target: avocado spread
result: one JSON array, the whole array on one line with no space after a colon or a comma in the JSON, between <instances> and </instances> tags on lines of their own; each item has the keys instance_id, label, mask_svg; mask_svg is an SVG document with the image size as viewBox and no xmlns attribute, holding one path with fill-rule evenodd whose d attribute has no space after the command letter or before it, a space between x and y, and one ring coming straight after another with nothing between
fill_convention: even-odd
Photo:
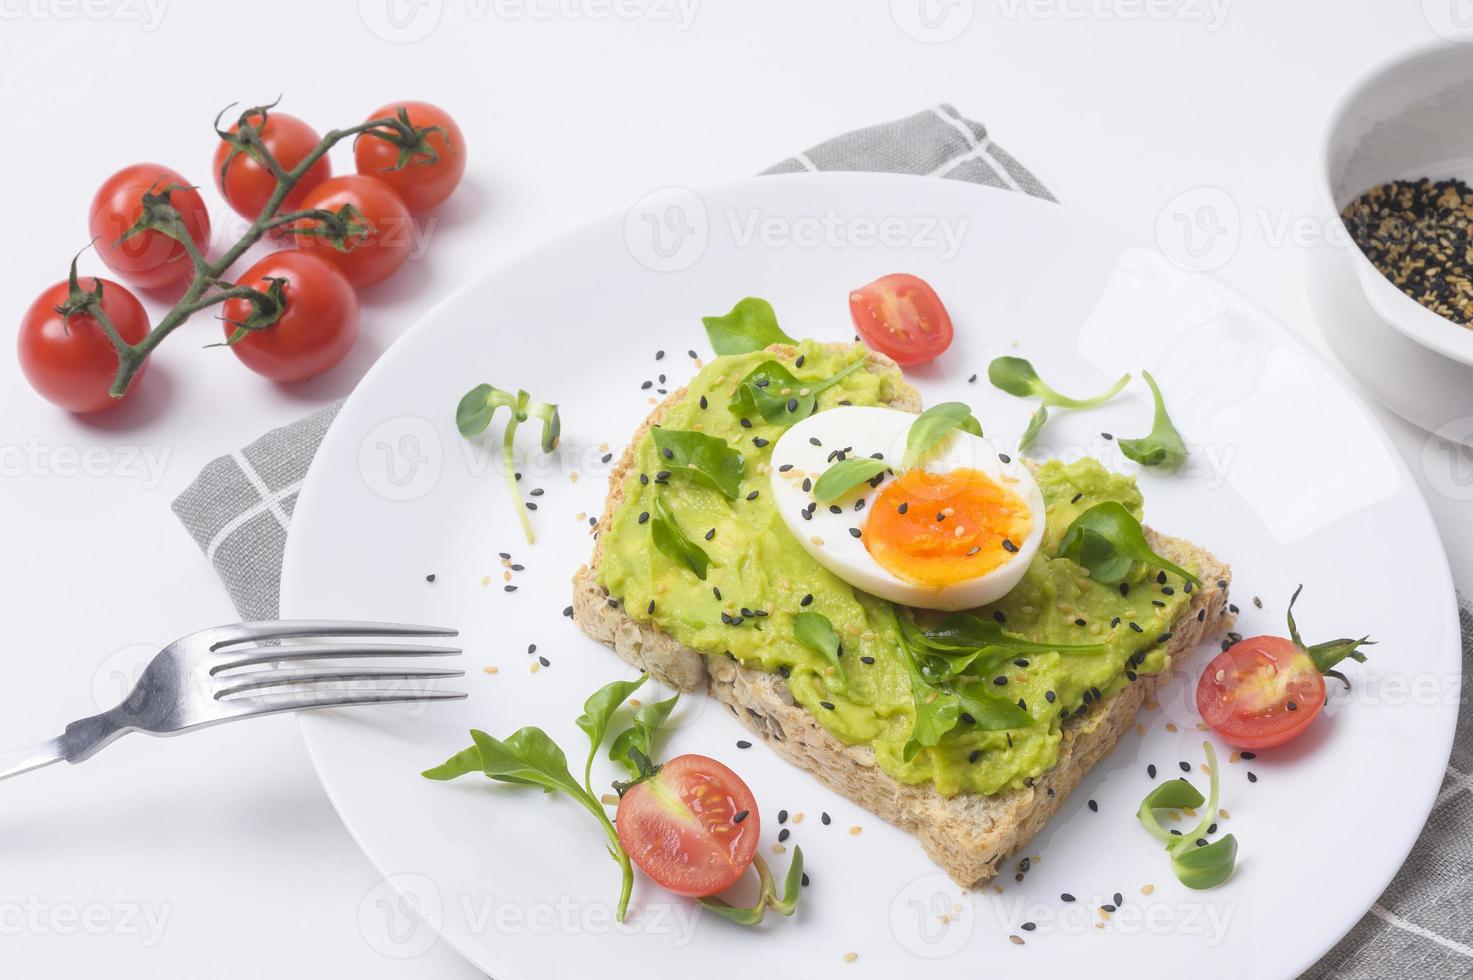
<instances>
[{"instance_id":1,"label":"avocado spread","mask_svg":"<svg viewBox=\"0 0 1473 980\"><path fill-rule=\"evenodd\" d=\"M1160 582L1157 569L1138 564L1122 586L1094 582L1075 562L1057 556L1058 543L1071 520L1094 504L1114 499L1140 518L1143 499L1131 478L1109 472L1095 460L1043 463L1034 470L1046 504L1047 528L1043 543L1019 585L1001 600L975 612L1027 641L1073 645L1105 643L1105 652L1033 654L1006 664L1004 672L989 678L998 693L1023 702L1033 724L1007 731L981 731L961 723L936 746L903 758L916 716L912 690L890 603L860 592L815 562L791 536L768 491L770 446L785 430L755 414L746 424L726 407L742 379L763 361L778 360L801 380L826 380L867 355L862 345L838 349L804 341L790 355L759 352L721 357L703 367L661 423L666 429L698 431L724 439L746 459L740 496L733 500L681 470L667 474L649 433L640 438L623 500L603 534L600 582L636 622L652 622L685 645L710 656L729 655L747 667L782 674L793 697L828 731L845 743L872 745L880 768L904 784L931 781L941 794L996 793L1024 785L1056 765L1063 721L1092 702L1112 697L1138 674L1153 674L1165 668L1164 634L1189 597L1179 577ZM659 493L679 526L711 559L706 579L652 547L650 529L640 516L651 511ZM818 393L818 411L842 404L886 405L900 374L876 374L860 369ZM794 639L793 618L803 608L824 614L843 642L838 677L823 654Z\"/></svg>"}]
</instances>

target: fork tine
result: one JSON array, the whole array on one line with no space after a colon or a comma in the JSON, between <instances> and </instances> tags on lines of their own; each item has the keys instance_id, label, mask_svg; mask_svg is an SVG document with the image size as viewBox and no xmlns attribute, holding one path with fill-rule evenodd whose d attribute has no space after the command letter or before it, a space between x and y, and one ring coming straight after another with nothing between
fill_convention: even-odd
<instances>
[{"instance_id":1,"label":"fork tine","mask_svg":"<svg viewBox=\"0 0 1473 980\"><path fill-rule=\"evenodd\" d=\"M278 646L262 646L228 649L215 653L219 661L209 669L212 675L239 667L268 663L321 659L445 656L459 655L462 651L459 647L402 644L304 643Z\"/></svg>"},{"instance_id":2,"label":"fork tine","mask_svg":"<svg viewBox=\"0 0 1473 980\"><path fill-rule=\"evenodd\" d=\"M343 620L278 620L252 622L220 626L198 632L188 639L205 639L213 651L228 645L283 638L331 636L356 637L431 636L456 636L459 632L453 628L389 623L379 623Z\"/></svg>"},{"instance_id":3,"label":"fork tine","mask_svg":"<svg viewBox=\"0 0 1473 980\"><path fill-rule=\"evenodd\" d=\"M235 699L226 703L236 711L234 717L249 717L317 709L370 705L465 700L468 696L467 692L430 691L415 693L392 690L372 690L337 694L326 693L310 696L294 696L281 698L261 697L250 697Z\"/></svg>"},{"instance_id":4,"label":"fork tine","mask_svg":"<svg viewBox=\"0 0 1473 980\"><path fill-rule=\"evenodd\" d=\"M228 678L214 696L217 700L248 691L270 688L298 687L311 684L379 680L406 680L463 677L466 671L458 669L399 667L382 668L368 667L321 667L317 668L292 668L262 671Z\"/></svg>"}]
</instances>

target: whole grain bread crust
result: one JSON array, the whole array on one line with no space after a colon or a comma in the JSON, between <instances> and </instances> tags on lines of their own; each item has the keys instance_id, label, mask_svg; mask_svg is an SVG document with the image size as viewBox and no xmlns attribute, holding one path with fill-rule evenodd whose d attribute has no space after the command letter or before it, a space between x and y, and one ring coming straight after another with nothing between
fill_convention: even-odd
<instances>
[{"instance_id":1,"label":"whole grain bread crust","mask_svg":"<svg viewBox=\"0 0 1473 980\"><path fill-rule=\"evenodd\" d=\"M1180 565L1195 565L1204 587L1196 590L1172 627L1166 668L1158 675L1140 677L1113 696L1070 718L1064 725L1057 764L1029 785L990 796L970 793L944 797L930 784L902 784L880 769L870 746L845 744L823 729L806 709L794 702L780 676L746 668L728 656L706 657L653 626L639 624L598 584L597 569L602 557L602 542L596 542L590 564L579 569L574 578L573 619L587 635L612 647L622 658L685 692L705 690L783 758L808 772L825 785L882 818L917 835L928 855L959 884L970 888L986 881L1039 831L1087 773L1133 725L1142 706L1154 707L1154 690L1204 637L1228 628L1233 618L1227 608L1230 569L1200 547L1146 530L1154 550ZM650 426L658 423L686 394L680 388L659 404L636 432L610 476L608 499L599 526L605 528L624 497L624 484L634 464L634 448ZM891 374L891 407L918 412L922 401L888 357L871 351L865 369L878 374ZM792 356L793 348L774 344L772 352Z\"/></svg>"}]
</instances>

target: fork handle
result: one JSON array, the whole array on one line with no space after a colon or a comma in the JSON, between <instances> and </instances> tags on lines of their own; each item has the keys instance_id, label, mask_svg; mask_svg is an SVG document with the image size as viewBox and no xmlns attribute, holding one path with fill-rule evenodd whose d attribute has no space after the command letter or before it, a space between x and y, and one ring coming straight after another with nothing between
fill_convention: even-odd
<instances>
[{"instance_id":1,"label":"fork handle","mask_svg":"<svg viewBox=\"0 0 1473 980\"><path fill-rule=\"evenodd\" d=\"M66 756L62 738L58 737L0 755L0 780L48 766L64 760Z\"/></svg>"}]
</instances>

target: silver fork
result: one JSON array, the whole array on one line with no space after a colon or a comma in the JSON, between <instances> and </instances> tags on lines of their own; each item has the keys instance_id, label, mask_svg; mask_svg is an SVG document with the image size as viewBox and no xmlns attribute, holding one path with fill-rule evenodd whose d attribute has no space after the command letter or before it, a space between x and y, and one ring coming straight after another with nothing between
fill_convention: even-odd
<instances>
[{"instance_id":1,"label":"silver fork","mask_svg":"<svg viewBox=\"0 0 1473 980\"><path fill-rule=\"evenodd\" d=\"M70 723L61 736L0 755L0 780L59 762L80 763L123 735L135 731L157 736L171 736L240 719L293 711L361 705L458 700L468 696L460 692L382 687L348 688L359 682L410 681L464 676L461 669L313 665L281 668L280 663L365 658L449 656L460 654L460 648L399 642L363 642L364 638L454 637L454 629L364 622L299 620L244 623L202 630L172 642L150 661L129 696L109 711ZM308 639L321 642L279 643L273 641ZM323 685L341 686L340 690L324 689Z\"/></svg>"}]
</instances>

